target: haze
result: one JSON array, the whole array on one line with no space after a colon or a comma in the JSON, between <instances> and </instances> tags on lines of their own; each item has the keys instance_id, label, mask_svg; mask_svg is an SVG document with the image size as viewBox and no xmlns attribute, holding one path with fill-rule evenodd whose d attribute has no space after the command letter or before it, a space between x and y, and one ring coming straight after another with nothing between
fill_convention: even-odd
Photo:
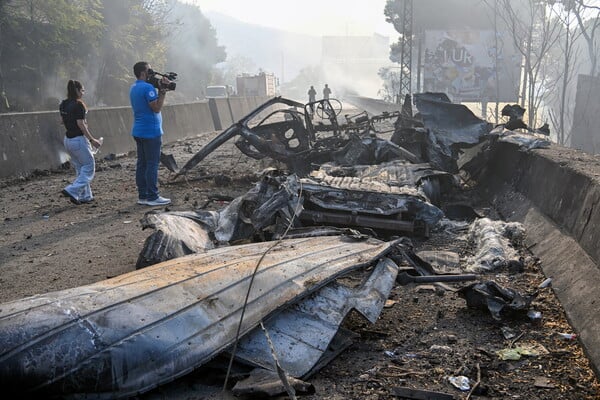
<instances>
[{"instance_id":1,"label":"haze","mask_svg":"<svg viewBox=\"0 0 600 400\"><path fill-rule=\"evenodd\" d=\"M248 23L292 32L319 36L368 35L375 33L391 37L398 36L392 26L386 22L383 13L386 0L330 0L326 1L318 0L306 0L301 2L291 1L274 2L269 0L255 0L251 1L239 0L184 0L186 2L198 5L203 12L215 11Z\"/></svg>"}]
</instances>

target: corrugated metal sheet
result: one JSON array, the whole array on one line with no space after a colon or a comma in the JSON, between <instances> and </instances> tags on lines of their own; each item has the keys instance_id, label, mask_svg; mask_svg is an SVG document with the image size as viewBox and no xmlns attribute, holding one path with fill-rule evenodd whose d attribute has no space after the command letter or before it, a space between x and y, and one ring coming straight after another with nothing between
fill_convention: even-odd
<instances>
[{"instance_id":1,"label":"corrugated metal sheet","mask_svg":"<svg viewBox=\"0 0 600 400\"><path fill-rule=\"evenodd\" d=\"M347 314L354 308L372 323L376 321L395 283L398 267L391 260L383 259L363 284L357 288L350 288L334 282L279 313L265 324L281 366L289 375L296 377L306 377L328 350L330 344ZM273 369L274 362L264 334L260 328L256 328L241 340L236 353L236 357L267 369Z\"/></svg>"},{"instance_id":2,"label":"corrugated metal sheet","mask_svg":"<svg viewBox=\"0 0 600 400\"><path fill-rule=\"evenodd\" d=\"M36 296L0 305L0 382L5 393L41 392L47 395L55 393L86 393L89 398L115 398L142 392L189 372L210 359L233 342L251 276L257 264L274 242L266 242L241 246L220 248L172 260L91 285ZM371 264L390 249L390 243L372 240L358 241L342 237L318 237L282 241L266 254L255 277L241 330L244 335L273 312L318 289L336 277L358 267Z\"/></svg>"}]
</instances>

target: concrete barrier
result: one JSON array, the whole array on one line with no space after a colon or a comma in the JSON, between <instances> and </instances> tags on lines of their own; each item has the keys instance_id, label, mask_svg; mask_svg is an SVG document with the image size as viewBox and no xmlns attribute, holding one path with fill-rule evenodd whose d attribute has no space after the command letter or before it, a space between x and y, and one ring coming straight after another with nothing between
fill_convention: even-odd
<instances>
[{"instance_id":1,"label":"concrete barrier","mask_svg":"<svg viewBox=\"0 0 600 400\"><path fill-rule=\"evenodd\" d=\"M219 119L222 126L222 129L226 129L230 126L238 120L234 120L231 107L230 105L229 98L215 98L217 99L211 99L211 101L214 100L215 105L218 112Z\"/></svg>"},{"instance_id":2,"label":"concrete barrier","mask_svg":"<svg viewBox=\"0 0 600 400\"><path fill-rule=\"evenodd\" d=\"M546 276L552 278L552 288L564 309L567 317L576 332L597 376L600 376L600 316L597 311L600 300L600 182L600 159L577 150L554 146L548 149L525 152L519 150L518 146L507 143L497 143L479 179L480 188L490 199L506 219L523 223L527 233L526 245L542 262L542 268ZM358 97L352 97L349 102L374 114L394 110L377 100Z\"/></svg>"},{"instance_id":3,"label":"concrete barrier","mask_svg":"<svg viewBox=\"0 0 600 400\"><path fill-rule=\"evenodd\" d=\"M47 112L0 114L0 179L21 175L26 175L36 170L56 169L69 158L63 146L64 130L58 111ZM90 109L87 117L91 132L96 137L104 137L104 142L101 154L115 153L119 154L128 152L135 149L135 143L130 134L133 117L131 107ZM163 139L165 143L215 130L207 101L187 104L167 105L162 109L164 135Z\"/></svg>"},{"instance_id":4,"label":"concrete barrier","mask_svg":"<svg viewBox=\"0 0 600 400\"><path fill-rule=\"evenodd\" d=\"M481 182L482 191L493 199L496 206L508 219L524 223L527 234L526 244L542 262L542 268L546 276L553 278L552 286L566 313L567 317L577 333L597 375L600 375L600 316L597 311L600 299L600 248L598 244L600 237L600 182L597 177L600 170L600 159L576 150L555 146L549 149L521 152L515 145L503 143L496 146Z\"/></svg>"},{"instance_id":5,"label":"concrete barrier","mask_svg":"<svg viewBox=\"0 0 600 400\"><path fill-rule=\"evenodd\" d=\"M15 176L30 173L35 170L41 170L55 168L59 166L69 158L64 148L63 141L64 135L58 112L51 112L0 114L0 178Z\"/></svg>"},{"instance_id":6,"label":"concrete barrier","mask_svg":"<svg viewBox=\"0 0 600 400\"><path fill-rule=\"evenodd\" d=\"M174 105L165 107L163 113L163 129L165 133L165 141L167 142L194 136L200 133L209 132L216 130L211 117L207 101Z\"/></svg>"},{"instance_id":7,"label":"concrete barrier","mask_svg":"<svg viewBox=\"0 0 600 400\"><path fill-rule=\"evenodd\" d=\"M233 120L238 121L248 114L250 111L254 110L257 106L251 107L250 105L251 99L246 97L232 97L228 99L233 116Z\"/></svg>"},{"instance_id":8,"label":"concrete barrier","mask_svg":"<svg viewBox=\"0 0 600 400\"><path fill-rule=\"evenodd\" d=\"M58 111L45 112L0 114L0 178L5 178L22 175L27 175L36 170L56 169L69 158L63 146L64 130ZM270 98L268 97L234 98L214 99L214 109L210 109L208 101L171 105L166 105L162 108L164 136L163 141L167 143L199 134L227 128ZM90 109L87 117L92 134L98 138L103 136L104 142L101 154L122 154L135 149L135 143L130 134L133 118L131 107L115 107L113 108L96 108Z\"/></svg>"},{"instance_id":9,"label":"concrete barrier","mask_svg":"<svg viewBox=\"0 0 600 400\"><path fill-rule=\"evenodd\" d=\"M135 143L130 133L133 120L133 115L130 107L120 107L116 108L111 108L91 109L88 113L87 117L89 128L95 138L103 137L104 141L101 153L105 155L110 153L121 154L129 151L135 149Z\"/></svg>"}]
</instances>

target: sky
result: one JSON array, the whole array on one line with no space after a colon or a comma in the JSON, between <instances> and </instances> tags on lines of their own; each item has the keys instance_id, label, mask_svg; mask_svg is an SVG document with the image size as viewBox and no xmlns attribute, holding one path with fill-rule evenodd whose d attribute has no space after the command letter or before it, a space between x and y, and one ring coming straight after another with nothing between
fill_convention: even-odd
<instances>
[{"instance_id":1,"label":"sky","mask_svg":"<svg viewBox=\"0 0 600 400\"><path fill-rule=\"evenodd\" d=\"M396 39L397 34L390 23L385 22L383 11L387 0L304 0L300 1L282 0L277 1L269 0L183 0L186 2L198 5L203 12L214 11L233 17L244 22L305 34L310 34L318 36L326 35L343 36L348 35L352 36L369 35L376 33Z\"/></svg>"}]
</instances>

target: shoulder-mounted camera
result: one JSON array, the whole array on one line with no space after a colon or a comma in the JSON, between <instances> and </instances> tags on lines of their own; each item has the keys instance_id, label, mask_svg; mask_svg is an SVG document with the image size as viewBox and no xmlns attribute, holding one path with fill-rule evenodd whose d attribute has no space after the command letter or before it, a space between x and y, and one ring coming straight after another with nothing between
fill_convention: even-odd
<instances>
[{"instance_id":1,"label":"shoulder-mounted camera","mask_svg":"<svg viewBox=\"0 0 600 400\"><path fill-rule=\"evenodd\" d=\"M173 72L167 72L163 73L155 71L151 69L147 70L148 75L147 82L151 84L156 88L160 90L170 90L174 91L176 87L176 83L174 82L177 78L177 73ZM167 78L170 82L166 84L162 84L162 77Z\"/></svg>"}]
</instances>

